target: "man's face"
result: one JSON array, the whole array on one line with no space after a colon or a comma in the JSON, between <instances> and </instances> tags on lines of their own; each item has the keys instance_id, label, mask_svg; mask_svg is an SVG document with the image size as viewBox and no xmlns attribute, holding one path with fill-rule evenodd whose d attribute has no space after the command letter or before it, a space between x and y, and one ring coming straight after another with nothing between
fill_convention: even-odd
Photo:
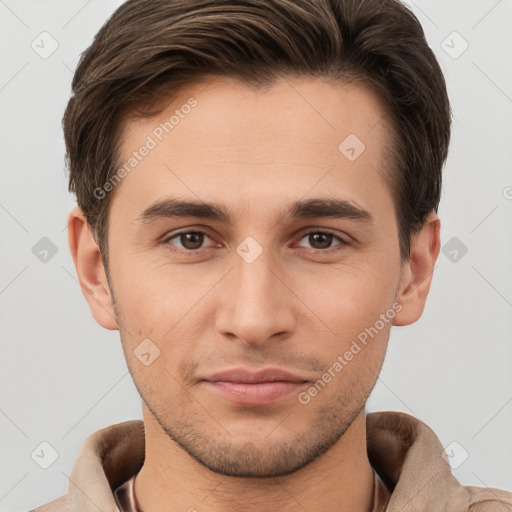
<instances>
[{"instance_id":1,"label":"man's face","mask_svg":"<svg viewBox=\"0 0 512 512\"><path fill-rule=\"evenodd\" d=\"M171 438L213 471L236 475L278 475L300 468L334 444L360 413L376 381L385 354L401 272L397 225L391 193L383 178L387 128L384 108L374 95L359 87L327 83L319 79L281 80L266 91L254 91L234 81L220 80L188 87L156 118L129 121L124 131L119 162L124 165L144 145L150 148L116 187L110 207L109 241L110 283L115 299L117 320L128 365L145 405ZM289 372L305 383L237 384L215 381L214 374L238 368L252 373L269 367ZM292 203L314 200L347 201L351 206L367 211L371 218L349 216L287 215ZM214 203L230 217L170 216L170 207L155 204L172 200ZM169 134L161 127L177 114Z\"/></svg>"}]
</instances>

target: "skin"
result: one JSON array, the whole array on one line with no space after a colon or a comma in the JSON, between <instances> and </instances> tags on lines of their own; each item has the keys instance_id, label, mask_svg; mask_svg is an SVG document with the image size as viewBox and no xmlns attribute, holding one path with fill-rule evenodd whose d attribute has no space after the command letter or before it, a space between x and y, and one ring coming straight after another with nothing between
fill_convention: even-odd
<instances>
[{"instance_id":1,"label":"skin","mask_svg":"<svg viewBox=\"0 0 512 512\"><path fill-rule=\"evenodd\" d=\"M371 511L374 475L366 453L365 404L380 372L392 325L408 325L421 318L440 246L438 217L432 212L421 232L412 239L411 259L401 267L397 224L391 191L382 176L389 127L385 120L386 111L376 95L360 86L329 83L320 79L281 79L267 90L255 90L221 77L207 84L188 85L156 118L128 121L123 132L120 161L124 163L154 129L192 96L199 104L116 186L110 207L109 242L110 275L108 281L97 246L81 210L77 206L69 216L69 241L81 287L97 322L106 329L119 329L129 369L142 398L146 438L146 460L135 482L135 494L142 510L218 512L229 510L260 512L271 510L320 512ZM314 384L360 334L394 306L396 315L308 404L300 403L296 392L266 406L241 406L207 388L200 380L214 372L239 366L254 370L271 366L287 370ZM233 222L192 218L163 218L142 224L137 218L153 202L169 197L216 202L233 213ZM290 219L281 214L295 200L331 197L348 200L372 213L374 225L345 218ZM350 162L337 147L352 132L367 146L357 159ZM160 355L147 367L133 353L147 337L160 349ZM235 249L250 235L263 250L253 263L247 263ZM183 229L207 231L195 246L184 237L170 237ZM325 229L336 236L315 241L314 234Z\"/></svg>"}]
</instances>

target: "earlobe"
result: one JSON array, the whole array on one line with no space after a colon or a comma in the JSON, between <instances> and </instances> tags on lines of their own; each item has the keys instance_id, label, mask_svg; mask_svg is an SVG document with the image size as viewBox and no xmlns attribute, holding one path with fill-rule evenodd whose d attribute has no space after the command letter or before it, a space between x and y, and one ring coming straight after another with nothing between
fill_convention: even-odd
<instances>
[{"instance_id":1,"label":"earlobe","mask_svg":"<svg viewBox=\"0 0 512 512\"><path fill-rule=\"evenodd\" d=\"M118 330L111 293L106 276L99 249L95 241L83 212L79 207L75 207L70 213L68 219L68 241L82 291L88 303L95 320L105 329Z\"/></svg>"},{"instance_id":2,"label":"earlobe","mask_svg":"<svg viewBox=\"0 0 512 512\"><path fill-rule=\"evenodd\" d=\"M427 219L422 229L411 241L411 252L410 259L404 266L399 290L396 300L402 305L402 309L395 315L393 325L400 326L410 325L420 318L424 310L432 280L434 268L440 249L440 220L433 211Z\"/></svg>"}]
</instances>

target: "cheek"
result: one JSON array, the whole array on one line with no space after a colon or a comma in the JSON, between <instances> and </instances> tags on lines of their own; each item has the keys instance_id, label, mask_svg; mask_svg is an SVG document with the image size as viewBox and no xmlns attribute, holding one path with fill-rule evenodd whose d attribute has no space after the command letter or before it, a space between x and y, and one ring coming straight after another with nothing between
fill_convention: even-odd
<instances>
[{"instance_id":1,"label":"cheek","mask_svg":"<svg viewBox=\"0 0 512 512\"><path fill-rule=\"evenodd\" d=\"M324 394L325 398L355 393L357 397L366 396L373 387L385 355L391 327L395 311L392 306L394 283L391 279L378 281L382 271L373 271L369 268L353 270L353 268L341 271L325 280L315 280L316 287L311 283L300 292L309 297L308 305L317 314L322 323L315 321L316 328L312 328L311 320L304 320L303 331L315 337L315 354L321 354L325 365L325 372L321 378L323 382L329 381L328 387L331 391Z\"/></svg>"},{"instance_id":2,"label":"cheek","mask_svg":"<svg viewBox=\"0 0 512 512\"><path fill-rule=\"evenodd\" d=\"M338 336L342 339L357 335L361 330L374 324L385 311L391 306L394 290L396 284L393 279L389 277L395 275L392 269L384 270L371 265L351 265L344 268L340 267L330 269L322 274L315 274L301 280L295 289L298 296L318 315L333 336Z\"/></svg>"},{"instance_id":3,"label":"cheek","mask_svg":"<svg viewBox=\"0 0 512 512\"><path fill-rule=\"evenodd\" d=\"M112 254L112 267L116 272L112 274L117 301L129 334L130 345L134 346L146 338L153 339L158 346L167 353L178 354L182 345L194 346L194 338L200 339L207 324L218 312L215 307L221 302L215 299L220 279L226 272L224 266L210 266L200 263L179 264L162 263L161 257L147 258L142 254L129 256L118 251ZM382 267L387 263L390 268L389 260L379 260L368 253L359 259L352 257L339 264L291 266L280 272L282 279L294 292L290 295L288 307L295 309L297 320L297 334L306 333L317 336L317 347L324 354L336 355L343 352L366 329L371 327L390 306L394 282L390 276L394 275L393 269Z\"/></svg>"},{"instance_id":4,"label":"cheek","mask_svg":"<svg viewBox=\"0 0 512 512\"><path fill-rule=\"evenodd\" d=\"M136 357L148 352L156 359L150 372L146 372L147 378L155 382L160 378L170 379L180 361L189 359L196 348L199 340L204 338L205 323L213 316L214 311L205 311L201 301L216 282L210 275L205 283L199 279L194 287L189 284L194 280L170 269L165 272L141 272L134 275L130 274L116 290L116 297L121 322L123 326L122 335L126 356L132 360L132 367L136 372L140 364ZM145 371L143 367L140 371Z\"/></svg>"},{"instance_id":5,"label":"cheek","mask_svg":"<svg viewBox=\"0 0 512 512\"><path fill-rule=\"evenodd\" d=\"M182 315L189 304L197 300L196 296L204 286L197 286L202 281L190 279L190 273L183 272L177 265L164 264L151 258L146 258L142 255L131 256L118 254L116 259L112 258L112 279L117 302L121 304L126 320L132 324L136 322L140 329L149 328L153 331L164 320L169 328L174 317Z\"/></svg>"}]
</instances>

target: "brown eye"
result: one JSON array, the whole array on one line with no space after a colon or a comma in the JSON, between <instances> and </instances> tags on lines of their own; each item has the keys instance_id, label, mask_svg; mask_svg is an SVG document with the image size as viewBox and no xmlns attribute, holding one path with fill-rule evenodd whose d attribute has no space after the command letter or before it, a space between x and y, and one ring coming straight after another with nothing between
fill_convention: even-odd
<instances>
[{"instance_id":1,"label":"brown eye","mask_svg":"<svg viewBox=\"0 0 512 512\"><path fill-rule=\"evenodd\" d=\"M197 232L192 232L179 235L181 244L182 243L183 247L189 250L194 250L200 248L203 242L204 238L204 234Z\"/></svg>"},{"instance_id":2,"label":"brown eye","mask_svg":"<svg viewBox=\"0 0 512 512\"><path fill-rule=\"evenodd\" d=\"M202 246L206 238L210 238L205 232L199 231L183 231L173 235L165 240L165 243L178 246L178 253L180 248L184 252L191 251L196 251L203 248ZM170 242L176 238L177 242Z\"/></svg>"},{"instance_id":3,"label":"brown eye","mask_svg":"<svg viewBox=\"0 0 512 512\"><path fill-rule=\"evenodd\" d=\"M308 239L313 248L318 249L326 249L330 247L333 239L333 235L325 233L313 233L308 235Z\"/></svg>"},{"instance_id":4,"label":"brown eye","mask_svg":"<svg viewBox=\"0 0 512 512\"><path fill-rule=\"evenodd\" d=\"M324 231L311 231L305 234L300 240L306 239L311 249L322 252L327 252L328 249L334 249L345 246L349 244L340 237L332 233ZM341 243L333 246L332 244L334 240L338 240Z\"/></svg>"}]
</instances>

